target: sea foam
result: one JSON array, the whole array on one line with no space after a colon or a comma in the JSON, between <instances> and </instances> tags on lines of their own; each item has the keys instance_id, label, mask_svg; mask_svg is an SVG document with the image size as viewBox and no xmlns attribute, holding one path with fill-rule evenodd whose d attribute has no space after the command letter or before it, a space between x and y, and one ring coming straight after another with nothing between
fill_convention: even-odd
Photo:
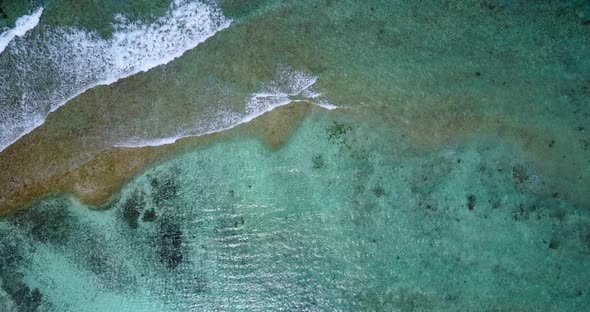
<instances>
[{"instance_id":1,"label":"sea foam","mask_svg":"<svg viewBox=\"0 0 590 312\"><path fill-rule=\"evenodd\" d=\"M118 147L136 147L157 146L171 144L182 138L194 136L200 136L228 130L242 124L247 123L258 117L279 107L295 102L304 102L316 105L329 110L337 108L337 106L332 104L319 92L314 87L317 81L317 77L305 71L298 71L286 66L282 66L278 70L275 80L266 83L256 92L250 95L245 101L244 111L220 110L213 118L196 120L193 126L178 130L170 136L162 138L128 138L114 146Z\"/></svg>"},{"instance_id":2,"label":"sea foam","mask_svg":"<svg viewBox=\"0 0 590 312\"><path fill-rule=\"evenodd\" d=\"M48 114L83 92L98 85L108 85L120 79L171 61L230 25L231 20L225 17L219 8L214 4L188 0L173 0L166 14L149 24L140 21L132 22L120 14L115 17L114 32L109 39L104 39L96 33L73 27L50 27L41 23L39 31L16 39L0 56L0 101L0 152L4 149L43 123Z\"/></svg>"},{"instance_id":3,"label":"sea foam","mask_svg":"<svg viewBox=\"0 0 590 312\"><path fill-rule=\"evenodd\" d=\"M22 37L29 31L36 27L39 22L41 16L43 12L43 8L36 9L36 11L29 15L25 15L17 19L15 23L15 27L0 33L0 52L1 54L15 37Z\"/></svg>"}]
</instances>

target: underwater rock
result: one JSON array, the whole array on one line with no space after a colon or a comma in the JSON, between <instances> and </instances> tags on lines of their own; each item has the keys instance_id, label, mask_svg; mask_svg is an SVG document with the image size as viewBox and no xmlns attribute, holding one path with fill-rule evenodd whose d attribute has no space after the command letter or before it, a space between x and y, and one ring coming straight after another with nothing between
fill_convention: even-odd
<instances>
[{"instance_id":1,"label":"underwater rock","mask_svg":"<svg viewBox=\"0 0 590 312\"><path fill-rule=\"evenodd\" d=\"M22 260L23 262L23 257L18 247L17 243L12 243L4 240L0 242L0 278L4 279L4 274L9 271L14 269Z\"/></svg>"},{"instance_id":2,"label":"underwater rock","mask_svg":"<svg viewBox=\"0 0 590 312\"><path fill-rule=\"evenodd\" d=\"M436 211L438 210L436 206L433 204L431 199L429 198L423 198L418 201L418 206L422 209L430 211Z\"/></svg>"},{"instance_id":3,"label":"underwater rock","mask_svg":"<svg viewBox=\"0 0 590 312\"><path fill-rule=\"evenodd\" d=\"M576 14L581 21L582 25L590 25L590 3L589 1L585 1L580 3L576 9Z\"/></svg>"},{"instance_id":4,"label":"underwater rock","mask_svg":"<svg viewBox=\"0 0 590 312\"><path fill-rule=\"evenodd\" d=\"M512 168L513 178L520 184L521 184L528 180L529 178L525 168L519 165L517 165Z\"/></svg>"},{"instance_id":5,"label":"underwater rock","mask_svg":"<svg viewBox=\"0 0 590 312\"><path fill-rule=\"evenodd\" d=\"M41 303L42 298L42 294L40 292L38 288L32 290L27 286L23 284L21 288L20 288L13 294L11 294L13 300L16 304L18 308L18 311L28 312L32 312L37 311Z\"/></svg>"},{"instance_id":6,"label":"underwater rock","mask_svg":"<svg viewBox=\"0 0 590 312\"><path fill-rule=\"evenodd\" d=\"M164 219L160 225L160 262L170 270L173 270L181 264L183 260L183 233L178 224L168 219Z\"/></svg>"},{"instance_id":7,"label":"underwater rock","mask_svg":"<svg viewBox=\"0 0 590 312\"><path fill-rule=\"evenodd\" d=\"M0 311L7 312L16 312L16 308L14 304L8 295L9 294L3 293L5 292L0 291ZM1 14L0 17L1 19Z\"/></svg>"},{"instance_id":8,"label":"underwater rock","mask_svg":"<svg viewBox=\"0 0 590 312\"><path fill-rule=\"evenodd\" d=\"M341 123L339 123L334 121L332 125L326 128L326 131L328 135L328 140L334 143L343 145L350 149L351 147L347 141L346 138L346 134L350 131L352 130L352 126Z\"/></svg>"},{"instance_id":9,"label":"underwater rock","mask_svg":"<svg viewBox=\"0 0 590 312\"><path fill-rule=\"evenodd\" d=\"M218 228L220 232L225 237L229 237L236 236L245 224L245 220L243 215L233 214L225 216L219 218Z\"/></svg>"},{"instance_id":10,"label":"underwater rock","mask_svg":"<svg viewBox=\"0 0 590 312\"><path fill-rule=\"evenodd\" d=\"M172 198L177 195L178 190L178 186L176 181L170 176L165 177L153 178L150 183L153 189L152 198L155 204L159 206L164 202Z\"/></svg>"},{"instance_id":11,"label":"underwater rock","mask_svg":"<svg viewBox=\"0 0 590 312\"><path fill-rule=\"evenodd\" d=\"M237 228L243 226L245 222L243 216L239 216L234 222L233 224L233 228Z\"/></svg>"},{"instance_id":12,"label":"underwater rock","mask_svg":"<svg viewBox=\"0 0 590 312\"><path fill-rule=\"evenodd\" d=\"M142 219L143 222L153 222L157 220L157 215L154 209L151 209L144 212Z\"/></svg>"},{"instance_id":13,"label":"underwater rock","mask_svg":"<svg viewBox=\"0 0 590 312\"><path fill-rule=\"evenodd\" d=\"M585 245L590 249L590 228L588 228L587 232L583 235L582 240Z\"/></svg>"},{"instance_id":14,"label":"underwater rock","mask_svg":"<svg viewBox=\"0 0 590 312\"><path fill-rule=\"evenodd\" d=\"M375 186L372 190L373 194L377 197L383 197L381 196L385 195L385 190L380 186Z\"/></svg>"},{"instance_id":15,"label":"underwater rock","mask_svg":"<svg viewBox=\"0 0 590 312\"><path fill-rule=\"evenodd\" d=\"M25 211L20 212L9 219L12 224L25 230L36 241L51 243L59 243L66 240L68 231L71 230L72 221L71 216L64 206L67 204L57 201L50 205L41 207L33 207Z\"/></svg>"},{"instance_id":16,"label":"underwater rock","mask_svg":"<svg viewBox=\"0 0 590 312\"><path fill-rule=\"evenodd\" d=\"M473 210L475 208L476 204L476 199L475 195L469 195L467 198L467 206L469 210Z\"/></svg>"},{"instance_id":17,"label":"underwater rock","mask_svg":"<svg viewBox=\"0 0 590 312\"><path fill-rule=\"evenodd\" d=\"M330 139L336 138L346 134L349 131L353 129L349 126L341 123L334 122L333 126L328 127L327 130Z\"/></svg>"},{"instance_id":18,"label":"underwater rock","mask_svg":"<svg viewBox=\"0 0 590 312\"><path fill-rule=\"evenodd\" d=\"M548 247L553 250L557 250L559 247L560 246L560 242L557 240L553 239L549 242Z\"/></svg>"},{"instance_id":19,"label":"underwater rock","mask_svg":"<svg viewBox=\"0 0 590 312\"><path fill-rule=\"evenodd\" d=\"M42 293L36 288L31 290L22 280L22 274L8 271L9 272L3 271L2 276L3 281L2 286L3 290L8 294L19 312L36 312L40 305L42 300Z\"/></svg>"},{"instance_id":20,"label":"underwater rock","mask_svg":"<svg viewBox=\"0 0 590 312\"><path fill-rule=\"evenodd\" d=\"M325 161L323 157L323 155L319 154L312 158L313 165L313 169L319 169L324 167L325 165Z\"/></svg>"},{"instance_id":21,"label":"underwater rock","mask_svg":"<svg viewBox=\"0 0 590 312\"><path fill-rule=\"evenodd\" d=\"M492 11L498 8L499 3L496 1L483 1L480 3L480 7L481 7L488 10Z\"/></svg>"},{"instance_id":22,"label":"underwater rock","mask_svg":"<svg viewBox=\"0 0 590 312\"><path fill-rule=\"evenodd\" d=\"M514 207L512 211L512 218L514 221L529 220L539 220L544 217L548 217L553 218L560 222L564 220L566 216L566 211L559 207L555 207L553 200L547 201L532 200L524 203L520 203L517 207Z\"/></svg>"},{"instance_id":23,"label":"underwater rock","mask_svg":"<svg viewBox=\"0 0 590 312\"><path fill-rule=\"evenodd\" d=\"M105 254L97 252L91 252L86 258L87 263L89 269L93 272L98 275L102 275L109 269L108 262L108 258Z\"/></svg>"},{"instance_id":24,"label":"underwater rock","mask_svg":"<svg viewBox=\"0 0 590 312\"><path fill-rule=\"evenodd\" d=\"M122 207L122 216L124 220L129 226L129 227L133 229L138 229L139 225L138 221L141 214L140 212L145 204L145 201L142 194L136 191L132 195L131 197L126 200Z\"/></svg>"}]
</instances>

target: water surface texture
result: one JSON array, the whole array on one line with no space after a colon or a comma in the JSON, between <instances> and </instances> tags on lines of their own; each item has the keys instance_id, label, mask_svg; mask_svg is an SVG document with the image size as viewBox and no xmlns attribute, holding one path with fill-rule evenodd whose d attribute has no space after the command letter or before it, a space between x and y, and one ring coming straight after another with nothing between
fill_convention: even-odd
<instances>
[{"instance_id":1,"label":"water surface texture","mask_svg":"<svg viewBox=\"0 0 590 312\"><path fill-rule=\"evenodd\" d=\"M56 1L0 1L0 150L0 311L587 311L590 299L590 1L544 1L456 0L438 1L268 0Z\"/></svg>"}]
</instances>

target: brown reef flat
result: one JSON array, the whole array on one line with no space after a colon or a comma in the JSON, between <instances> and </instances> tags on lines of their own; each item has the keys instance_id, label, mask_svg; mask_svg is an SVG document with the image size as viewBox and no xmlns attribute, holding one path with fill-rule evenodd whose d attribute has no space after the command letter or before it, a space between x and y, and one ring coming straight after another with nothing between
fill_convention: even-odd
<instances>
[{"instance_id":1,"label":"brown reef flat","mask_svg":"<svg viewBox=\"0 0 590 312\"><path fill-rule=\"evenodd\" d=\"M237 112L243 110L244 99L266 83L276 79L277 64L308 70L319 77L316 87L332 102L344 107L329 113L376 128L380 144L398 144L387 139L391 131L400 132L416 153L427 153L450 144L461 145L466 139L491 136L514 146L515 158L523 159L546 183L537 191L547 196L555 193L583 205L590 205L590 115L586 103L588 79L583 70L584 61L570 56L588 54L590 42L578 24L563 18L545 18L529 24L516 10L497 10L496 15L442 5L436 8L438 27L432 27L432 18L424 15L423 4L411 2L394 13L359 10L354 15L334 13L347 11L346 3L328 2L308 12L304 4L283 5L242 20L170 63L121 80L111 85L92 88L49 115L44 124L0 153L0 214L10 213L36 199L55 192L70 192L85 202L100 205L126 182L146 167L174 154L245 135L260 136L274 148L279 147L309 110L309 105L291 105L280 108L249 123L221 133L184 139L172 145L140 148L111 148L121 134L141 136L145 130L153 137L161 137L151 122L170 127L189 122L197 116L208 116L209 108L229 102ZM531 32L505 31L500 41L489 33L505 28L511 19L518 26L532 24ZM537 16L553 16L552 6L539 3ZM229 7L242 5L241 1L228 1ZM504 46L505 42L519 42L518 46ZM227 49L229 41L235 48Z\"/></svg>"},{"instance_id":2,"label":"brown reef flat","mask_svg":"<svg viewBox=\"0 0 590 312\"><path fill-rule=\"evenodd\" d=\"M247 123L226 131L200 136L183 138L172 144L151 147L133 148L117 148L91 149L92 154L75 143L80 143L69 131L63 132L61 136L49 135L45 125L37 129L0 153L0 169L3 173L0 177L0 215L7 215L39 198L58 192L71 193L85 203L98 206L109 200L113 194L119 190L123 184L146 167L170 156L199 147L202 148L220 140L230 140L237 137L252 136L259 137L271 148L275 149L285 142L300 121L312 109L310 104L291 104L276 109Z\"/></svg>"},{"instance_id":3,"label":"brown reef flat","mask_svg":"<svg viewBox=\"0 0 590 312\"><path fill-rule=\"evenodd\" d=\"M579 207L588 207L590 203L588 195L590 191L590 149L588 143L588 134L583 127L564 124L536 125L520 122L511 115L493 115L489 116L468 114L469 106L458 99L453 99L447 103L437 103L442 105L431 105L434 109L427 111L399 112L399 114L377 114L388 123L394 123L400 132L406 136L416 153L429 153L439 148L452 145L459 146L471 139L480 140L487 137L500 144L507 144L512 147L514 159L522 162L536 175L542 177L542 182L533 189L529 190L542 197L549 197L553 194L559 194Z\"/></svg>"},{"instance_id":4,"label":"brown reef flat","mask_svg":"<svg viewBox=\"0 0 590 312\"><path fill-rule=\"evenodd\" d=\"M0 175L0 215L9 214L37 199L56 192L71 193L85 203L99 207L107 201L131 178L147 167L174 155L210 145L223 140L230 140L246 136L262 138L272 150L278 148L287 140L298 124L313 108L311 104L291 104L276 109L250 122L219 133L181 139L174 144L139 148L114 148L92 149L94 155L79 146L80 142L70 131L63 131L60 137L46 132L50 123L37 129L0 154L0 169L7 174ZM427 153L450 144L459 144L472 137L493 136L513 145L539 174L545 177L544 182L535 192L547 197L556 192L581 205L588 205L584 185L590 185L590 177L581 169L587 160L582 139L557 141L550 138L574 138L585 134L573 128L544 128L521 125L508 117L476 116L460 113L468 108L458 99L448 99L437 112L416 110L408 112L395 111L395 107L340 109L330 113L336 118L346 115L358 121L380 121L377 132L398 131L404 135L416 153Z\"/></svg>"}]
</instances>

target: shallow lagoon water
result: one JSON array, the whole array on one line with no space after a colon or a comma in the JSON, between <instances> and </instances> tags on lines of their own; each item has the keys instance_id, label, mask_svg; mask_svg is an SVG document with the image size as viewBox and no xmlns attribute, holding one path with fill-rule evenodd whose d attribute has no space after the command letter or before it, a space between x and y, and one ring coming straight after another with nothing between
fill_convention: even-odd
<instances>
[{"instance_id":1,"label":"shallow lagoon water","mask_svg":"<svg viewBox=\"0 0 590 312\"><path fill-rule=\"evenodd\" d=\"M583 13L588 3L580 1L527 4L514 1L452 1L418 4L407 2L303 1L295 3L222 1L219 6L234 24L176 60L108 86L92 89L54 112L48 123L22 139L25 152L30 136L43 138L30 149L40 157L39 165L71 166L128 137L151 138L177 129L177 121L198 116L203 123L221 103L239 112L247 111L246 99L275 81L277 69L285 66L317 76L313 87L338 108L330 112L315 107L282 146L272 148L254 136L239 135L162 160L136 175L101 208L83 204L75 196L59 193L41 199L0 221L0 311L585 311L589 300L590 217L588 136L590 47ZM75 14L50 10L61 2L48 3L41 22L97 29L107 39L109 6L92 18L67 19ZM66 156L37 146L57 144L75 150ZM59 131L67 132L72 143L60 142ZM163 14L168 4L160 3L155 14ZM298 94L284 96L299 101Z\"/></svg>"},{"instance_id":2,"label":"shallow lagoon water","mask_svg":"<svg viewBox=\"0 0 590 312\"><path fill-rule=\"evenodd\" d=\"M347 119L335 119L327 111L315 111L299 128L285 147L275 152L255 138L225 142L180 156L146 171L127 185L105 210L92 210L69 197L59 196L43 200L27 210L1 221L3 250L2 275L4 291L28 303L38 288L39 311L185 311L189 310L276 311L290 310L313 311L477 311L583 311L589 300L587 260L590 253L590 216L587 209L576 208L558 196L543 199L531 192L541 181L512 148L492 139L447 146L433 153L419 154L391 144L402 139L392 136L369 140L379 129L352 125Z\"/></svg>"}]
</instances>

